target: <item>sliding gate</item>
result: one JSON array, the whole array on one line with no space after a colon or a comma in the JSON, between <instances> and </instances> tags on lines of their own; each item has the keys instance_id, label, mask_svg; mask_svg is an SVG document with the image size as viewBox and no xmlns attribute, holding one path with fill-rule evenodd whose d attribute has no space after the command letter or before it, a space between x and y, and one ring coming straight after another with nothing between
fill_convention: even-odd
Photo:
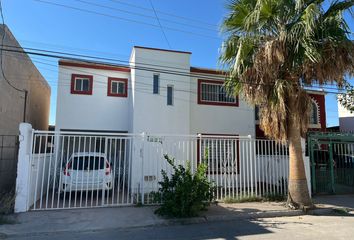
<instances>
[{"instance_id":1,"label":"sliding gate","mask_svg":"<svg viewBox=\"0 0 354 240\"><path fill-rule=\"evenodd\" d=\"M115 133L109 134L102 134L75 132L52 132L34 131L32 143L32 153L30 157L31 166L30 179L30 185L33 190L30 194L28 204L33 210L40 209L86 208L93 207L111 206L132 205L135 196L132 194L131 181L132 162L131 160L133 141L134 136L126 134Z\"/></svg>"}]
</instances>

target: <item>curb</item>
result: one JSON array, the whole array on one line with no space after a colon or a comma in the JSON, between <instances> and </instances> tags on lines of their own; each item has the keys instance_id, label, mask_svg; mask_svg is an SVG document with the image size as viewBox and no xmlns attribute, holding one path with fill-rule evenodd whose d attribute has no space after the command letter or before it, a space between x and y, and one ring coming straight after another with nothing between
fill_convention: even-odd
<instances>
[{"instance_id":1,"label":"curb","mask_svg":"<svg viewBox=\"0 0 354 240\"><path fill-rule=\"evenodd\" d=\"M221 215L207 216L191 218L173 219L168 219L167 222L168 225L174 225L179 224L183 225L190 224L194 224L212 222L224 221L241 220L249 219L264 218L283 217L298 216L307 214L305 213L301 210L287 210L283 211L267 211L248 213L242 213L230 215Z\"/></svg>"}]
</instances>

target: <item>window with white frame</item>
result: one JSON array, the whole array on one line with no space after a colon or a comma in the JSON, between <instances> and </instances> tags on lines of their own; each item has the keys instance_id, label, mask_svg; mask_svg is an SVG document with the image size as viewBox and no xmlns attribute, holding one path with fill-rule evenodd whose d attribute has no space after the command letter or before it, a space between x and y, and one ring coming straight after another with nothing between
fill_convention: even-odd
<instances>
[{"instance_id":1,"label":"window with white frame","mask_svg":"<svg viewBox=\"0 0 354 240\"><path fill-rule=\"evenodd\" d=\"M230 95L231 94L228 94L223 84L224 83L220 81L208 80L203 80L199 79L198 82L198 104L217 105L234 106L238 106L238 98Z\"/></svg>"},{"instance_id":2,"label":"window with white frame","mask_svg":"<svg viewBox=\"0 0 354 240\"><path fill-rule=\"evenodd\" d=\"M92 93L93 77L92 75L88 75L72 74L71 87L71 93L74 94L86 94L91 95Z\"/></svg>"},{"instance_id":3,"label":"window with white frame","mask_svg":"<svg viewBox=\"0 0 354 240\"><path fill-rule=\"evenodd\" d=\"M127 97L127 79L119 78L108 78L108 96L125 97Z\"/></svg>"}]
</instances>

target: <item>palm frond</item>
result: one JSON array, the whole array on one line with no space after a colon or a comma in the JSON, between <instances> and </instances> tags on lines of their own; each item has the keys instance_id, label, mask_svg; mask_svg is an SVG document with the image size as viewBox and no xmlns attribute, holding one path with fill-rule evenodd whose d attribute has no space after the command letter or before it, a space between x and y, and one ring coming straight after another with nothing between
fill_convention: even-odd
<instances>
[{"instance_id":1,"label":"palm frond","mask_svg":"<svg viewBox=\"0 0 354 240\"><path fill-rule=\"evenodd\" d=\"M223 44L220 61L230 71L225 85L231 94L240 94L248 103L260 105L261 128L265 131L266 135L282 142L288 137L287 126L290 116L296 118L302 134L306 131L308 124L308 119L303 116L308 113L310 108L308 95L302 88L302 82L310 86L314 83L322 84L335 83L339 86L343 85L345 81L345 76L352 76L354 72L354 44L349 38L349 28L343 16L344 11L352 8L354 0L332 1L328 9L324 11L324 0L232 0L229 7L231 13L224 19L223 30L229 35ZM295 100L296 104L288 105Z\"/></svg>"}]
</instances>

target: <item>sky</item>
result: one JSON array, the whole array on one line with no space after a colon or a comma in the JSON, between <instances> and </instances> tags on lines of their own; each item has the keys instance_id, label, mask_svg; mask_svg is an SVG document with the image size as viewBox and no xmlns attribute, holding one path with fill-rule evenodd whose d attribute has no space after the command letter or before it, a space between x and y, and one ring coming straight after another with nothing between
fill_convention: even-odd
<instances>
[{"instance_id":1,"label":"sky","mask_svg":"<svg viewBox=\"0 0 354 240\"><path fill-rule=\"evenodd\" d=\"M222 41L222 35L219 30L219 26L227 12L225 8L226 0L150 0L110 0L3 0L3 11L6 23L22 47L30 47L105 57L128 61L132 47L136 45L150 47L172 49L192 52L191 65L199 67L218 68L219 51ZM34 63L51 86L50 124L55 124L56 95L58 80L58 74L57 59L46 58L35 56L31 56ZM327 126L333 126L338 125L338 115L336 95L332 94L326 94L326 103ZM151 4L152 2L164 30L165 36L160 28ZM349 26L354 29L354 22L349 18ZM65 5L65 7L49 4L47 2Z\"/></svg>"}]
</instances>

